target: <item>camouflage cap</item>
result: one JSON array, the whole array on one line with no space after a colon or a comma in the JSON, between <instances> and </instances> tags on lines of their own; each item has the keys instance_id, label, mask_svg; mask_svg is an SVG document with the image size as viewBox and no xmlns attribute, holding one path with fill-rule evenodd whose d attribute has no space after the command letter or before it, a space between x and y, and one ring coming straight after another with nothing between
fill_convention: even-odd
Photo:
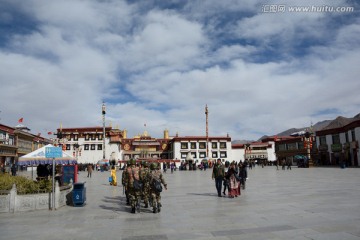
<instances>
[{"instance_id":1,"label":"camouflage cap","mask_svg":"<svg viewBox=\"0 0 360 240\"><path fill-rule=\"evenodd\" d=\"M152 170L158 169L157 168L157 164L155 163L151 163L150 168Z\"/></svg>"}]
</instances>

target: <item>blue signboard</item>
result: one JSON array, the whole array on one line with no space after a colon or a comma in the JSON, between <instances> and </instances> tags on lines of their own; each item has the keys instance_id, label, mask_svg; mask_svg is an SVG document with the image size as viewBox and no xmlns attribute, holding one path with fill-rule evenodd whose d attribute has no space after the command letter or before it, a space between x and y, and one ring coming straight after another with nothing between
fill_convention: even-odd
<instances>
[{"instance_id":1,"label":"blue signboard","mask_svg":"<svg viewBox=\"0 0 360 240\"><path fill-rule=\"evenodd\" d=\"M61 147L46 147L45 150L45 157L48 158L61 158L62 156L62 151Z\"/></svg>"},{"instance_id":2,"label":"blue signboard","mask_svg":"<svg viewBox=\"0 0 360 240\"><path fill-rule=\"evenodd\" d=\"M76 183L77 181L77 166L75 165L66 165L64 166L63 167L62 175L63 179L63 183L65 184L69 184L70 183L70 179L72 179L73 183Z\"/></svg>"}]
</instances>

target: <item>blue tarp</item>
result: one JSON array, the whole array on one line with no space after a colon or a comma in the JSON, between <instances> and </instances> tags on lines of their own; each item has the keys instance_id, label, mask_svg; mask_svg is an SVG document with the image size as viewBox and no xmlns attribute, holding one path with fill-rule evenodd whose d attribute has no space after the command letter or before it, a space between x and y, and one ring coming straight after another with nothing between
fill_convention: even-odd
<instances>
[{"instance_id":1,"label":"blue tarp","mask_svg":"<svg viewBox=\"0 0 360 240\"><path fill-rule=\"evenodd\" d=\"M34 160L18 161L18 165L31 165L48 164L52 164L53 159L46 159L42 160ZM63 160L55 159L56 164L75 164L78 162L75 160Z\"/></svg>"},{"instance_id":2,"label":"blue tarp","mask_svg":"<svg viewBox=\"0 0 360 240\"><path fill-rule=\"evenodd\" d=\"M294 158L298 160L307 160L307 157L303 155L295 155Z\"/></svg>"}]
</instances>

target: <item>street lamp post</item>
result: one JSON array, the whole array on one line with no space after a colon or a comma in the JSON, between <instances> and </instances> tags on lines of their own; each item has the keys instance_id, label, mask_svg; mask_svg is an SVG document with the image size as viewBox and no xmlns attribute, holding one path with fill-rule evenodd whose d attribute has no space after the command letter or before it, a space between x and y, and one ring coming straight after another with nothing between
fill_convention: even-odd
<instances>
[{"instance_id":1,"label":"street lamp post","mask_svg":"<svg viewBox=\"0 0 360 240\"><path fill-rule=\"evenodd\" d=\"M52 210L55 210L55 181L56 165L55 158L53 158L52 161L52 205ZM60 131L57 134L57 141L56 141L61 147L62 151L65 151L66 149L66 143L67 141L64 137L63 139L64 135L62 132L62 127L60 127Z\"/></svg>"},{"instance_id":2,"label":"street lamp post","mask_svg":"<svg viewBox=\"0 0 360 240\"><path fill-rule=\"evenodd\" d=\"M77 143L76 142L73 146L74 148L75 156L73 156L77 159L75 160L78 160L78 154L80 149L80 145Z\"/></svg>"},{"instance_id":3,"label":"street lamp post","mask_svg":"<svg viewBox=\"0 0 360 240\"><path fill-rule=\"evenodd\" d=\"M304 136L302 140L303 140L304 144L304 148L305 148L307 152L307 156L309 168L314 166L313 159L312 161L311 155L311 151L312 147L313 139L312 133L311 133L307 131Z\"/></svg>"},{"instance_id":4,"label":"street lamp post","mask_svg":"<svg viewBox=\"0 0 360 240\"><path fill-rule=\"evenodd\" d=\"M209 158L209 143L208 128L208 117L209 113L207 103L205 108L206 122L206 158Z\"/></svg>"},{"instance_id":5,"label":"street lamp post","mask_svg":"<svg viewBox=\"0 0 360 240\"><path fill-rule=\"evenodd\" d=\"M250 158L249 155L251 152L250 148L250 144L248 143L246 144L245 145L245 152L244 156L245 154L244 159L245 157L244 162L245 160Z\"/></svg>"},{"instance_id":6,"label":"street lamp post","mask_svg":"<svg viewBox=\"0 0 360 240\"><path fill-rule=\"evenodd\" d=\"M102 112L103 128L103 158L105 161L105 135L106 137L105 132L105 119L106 109L105 104L103 101L102 108Z\"/></svg>"}]
</instances>

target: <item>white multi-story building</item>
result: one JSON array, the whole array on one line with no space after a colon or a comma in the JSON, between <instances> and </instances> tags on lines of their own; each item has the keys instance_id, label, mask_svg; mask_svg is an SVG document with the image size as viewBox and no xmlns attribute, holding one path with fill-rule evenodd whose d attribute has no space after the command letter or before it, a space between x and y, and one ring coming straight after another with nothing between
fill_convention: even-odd
<instances>
[{"instance_id":1,"label":"white multi-story building","mask_svg":"<svg viewBox=\"0 0 360 240\"><path fill-rule=\"evenodd\" d=\"M316 131L316 146L318 150L319 154L315 160L319 162L319 164L324 165L337 165L344 162L348 166L360 166L359 160L360 156L358 139L360 139L360 119L355 119L355 120L346 125L339 127L335 127L329 126L325 129L320 131Z\"/></svg>"},{"instance_id":2,"label":"white multi-story building","mask_svg":"<svg viewBox=\"0 0 360 240\"><path fill-rule=\"evenodd\" d=\"M120 153L121 141L120 141L123 136L124 132L117 129L113 129L110 127L105 127L105 142L103 136L103 127L81 127L79 128L67 128L57 129L58 133L62 132L61 133L61 138L58 142L65 145L65 152L72 155L78 159L78 163L97 163L98 161L103 159L105 153L105 159L109 160L116 160L120 159Z\"/></svg>"},{"instance_id":3,"label":"white multi-story building","mask_svg":"<svg viewBox=\"0 0 360 240\"><path fill-rule=\"evenodd\" d=\"M210 137L206 138L205 136L187 136L183 137L175 137L170 141L173 146L173 159L185 160L190 152L193 161L200 160L208 158L209 159L215 159L220 158L228 161L232 160L232 152L231 139L229 136L223 137Z\"/></svg>"},{"instance_id":4,"label":"white multi-story building","mask_svg":"<svg viewBox=\"0 0 360 240\"><path fill-rule=\"evenodd\" d=\"M232 153L233 159L237 162L242 161L242 163L245 159L252 160L253 160L276 161L275 148L275 143L273 138L268 138L270 139L265 139L261 142L254 142L246 144L233 144L232 147Z\"/></svg>"}]
</instances>

